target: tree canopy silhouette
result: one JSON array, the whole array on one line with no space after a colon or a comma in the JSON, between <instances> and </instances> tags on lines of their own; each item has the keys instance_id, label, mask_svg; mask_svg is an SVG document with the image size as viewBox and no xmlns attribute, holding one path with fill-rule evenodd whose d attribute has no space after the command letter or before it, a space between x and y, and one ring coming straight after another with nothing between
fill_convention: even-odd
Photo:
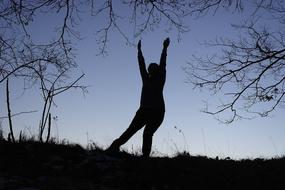
<instances>
[{"instance_id":1,"label":"tree canopy silhouette","mask_svg":"<svg viewBox=\"0 0 285 190\"><path fill-rule=\"evenodd\" d=\"M72 82L63 85L63 81L67 82L69 73L78 65L75 59L75 41L81 39L78 26L84 14L89 14L92 18L104 17L102 25L94 23L96 34L98 52L102 54L106 53L110 32L117 32L130 45L145 33L150 32L159 27L169 30L176 30L179 39L181 33L189 31L190 27L185 18L193 17L197 18L224 9L243 13L244 8L255 7L250 18L243 24L233 26L244 31L238 41L227 39L220 39L210 44L223 49L223 55L209 59L197 58L195 62L189 64L188 72L190 81L197 87L209 87L211 91L218 92L229 84L235 87L226 93L229 97L227 102L222 103L216 111L206 110L204 111L215 115L229 110L233 116L225 122L231 122L244 116L239 111L240 103L243 103L242 109L248 112L266 116L280 105L284 104L284 15L285 11L284 0L255 0L251 1L235 0L125 0L118 1L110 0L97 1L93 0L44 0L34 1L12 0L2 2L0 6L0 84L8 77L22 78L34 84L38 84L46 89L44 93L48 94L49 90L54 88L59 89L70 84L77 86ZM57 22L51 22L56 30L51 34L47 34L47 41L40 43L36 40L30 26L39 18L50 15L57 15ZM258 19L265 15L270 17L277 27L263 26L262 19ZM132 29L133 33L124 30L127 23ZM271 105L265 109L258 107L259 104Z\"/></svg>"},{"instance_id":2,"label":"tree canopy silhouette","mask_svg":"<svg viewBox=\"0 0 285 190\"><path fill-rule=\"evenodd\" d=\"M191 16L200 16L207 13L213 6L216 10L222 5L225 7L232 7L235 1L235 9L243 9L239 0L216 0L212 1L200 0L183 0L179 1L167 0L123 0L119 1L107 0L100 1L90 0L47 0L33 1L13 0L2 2L0 6L0 21L1 25L0 34L0 42L1 46L0 53L0 84L8 77L12 75L18 77L23 76L38 80L37 71L43 74L48 71L50 67L54 68L59 74L76 67L77 63L74 59L75 50L74 45L74 40L80 40L82 36L80 35L78 25L81 21L83 15L89 14L92 17L96 18L100 16L104 17L102 26L96 23L93 30L97 31L96 36L100 53L104 54L108 43L109 33L114 31L118 33L125 39L127 43L132 44L132 41L146 32L151 31L160 26L167 30L176 29L179 38L181 33L186 32L190 29L185 22L185 18ZM47 41L40 43L34 38L35 33L31 27L36 20L43 17L48 17L52 15L56 15L57 20L50 22L53 27L55 32L46 34ZM127 24L133 27L133 33L129 34L123 28Z\"/></svg>"},{"instance_id":3,"label":"tree canopy silhouette","mask_svg":"<svg viewBox=\"0 0 285 190\"><path fill-rule=\"evenodd\" d=\"M215 94L222 93L223 98L214 111L209 108L207 102L204 112L218 116L219 120L226 123L230 123L237 119L244 118L253 118L257 116L265 117L278 108L284 107L285 85L285 28L285 0L269 1L264 0L260 1L254 1L254 9L250 17L244 23L233 25L234 28L241 31L241 34L238 39L239 40L220 38L210 42L206 44L219 48L223 51L220 56L215 55L206 57L195 57L195 61L191 62L186 71L190 81L195 87L202 88L207 88ZM230 113L225 117L219 117L223 113ZM270 18L270 23L264 21Z\"/></svg>"}]
</instances>

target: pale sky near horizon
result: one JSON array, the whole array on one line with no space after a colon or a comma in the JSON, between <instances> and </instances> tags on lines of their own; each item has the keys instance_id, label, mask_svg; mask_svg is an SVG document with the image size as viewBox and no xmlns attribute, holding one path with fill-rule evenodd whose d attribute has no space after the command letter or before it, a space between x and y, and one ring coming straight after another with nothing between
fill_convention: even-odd
<instances>
[{"instance_id":1,"label":"pale sky near horizon","mask_svg":"<svg viewBox=\"0 0 285 190\"><path fill-rule=\"evenodd\" d=\"M168 33L159 28L142 36L142 49L146 63L159 61L163 41L166 37L170 37L171 41L168 51L167 64L167 77L164 92L166 111L164 122L155 134L153 142L153 150L159 152L163 155L172 155L177 152L188 151L193 155L204 155L212 157L250 158L283 156L285 152L285 126L284 109L278 109L269 117L250 120L240 120L228 125L221 124L213 116L205 114L200 111L204 107L203 100L207 100L216 106L215 101L224 97L211 97L207 90L194 90L191 84L185 83L186 75L183 69L192 60L192 55L204 56L215 53L215 49L204 46L201 42L219 37L225 37L234 38L237 33L230 25L244 20L245 14L218 11L215 15L211 14L197 20L191 19L186 23L190 26L190 31L182 35L182 39L178 42L175 30ZM139 106L141 87L141 81L138 68L136 47L127 45L123 38L116 32L110 33L108 45L108 56L98 56L98 46L95 39L96 23L104 22L101 20L93 21L86 17L78 27L84 39L76 42L76 60L79 66L78 71L73 74L78 77L82 72L86 74L81 83L89 85L88 89L89 93L84 96L79 90L73 90L58 96L55 100L58 106L53 108L52 114L59 119L53 122L53 134L61 139L65 138L72 142L79 143L85 146L88 138L105 148L127 128ZM35 110L39 112L14 117L14 124L17 135L21 129L28 133L36 134L40 118L42 103L39 90L35 87L22 93L22 81L11 80L11 103L12 111L17 112ZM49 17L35 23L31 28L39 41L49 35L47 22L54 21L55 17ZM142 140L142 130L122 147L130 151L140 151ZM0 87L0 101L1 105L0 116L6 115L5 94L4 82ZM2 123L2 128L7 132L8 124L5 119ZM128 28L128 25L122 27Z\"/></svg>"}]
</instances>

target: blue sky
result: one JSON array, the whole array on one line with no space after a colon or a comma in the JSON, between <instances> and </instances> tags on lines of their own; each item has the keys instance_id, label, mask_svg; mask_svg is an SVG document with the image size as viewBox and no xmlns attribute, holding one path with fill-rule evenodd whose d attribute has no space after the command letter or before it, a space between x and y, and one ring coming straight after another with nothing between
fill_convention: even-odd
<instances>
[{"instance_id":1,"label":"blue sky","mask_svg":"<svg viewBox=\"0 0 285 190\"><path fill-rule=\"evenodd\" d=\"M200 111L204 106L203 99L214 105L221 97L212 97L208 91L193 90L193 86L186 83L186 76L182 68L189 62L193 60L192 55L204 56L216 53L215 49L199 44L206 40L211 40L219 36L233 38L238 34L229 24L238 23L245 18L246 13L242 14L219 11L215 15L211 14L198 20L190 19L186 22L190 26L190 31L182 35L182 39L177 41L177 33L173 30L167 33L162 27L141 36L143 53L147 63L159 61L163 41L166 37L170 37L171 43L168 50L167 67L167 78L164 93L166 108L165 120L154 136L153 150L165 155L172 155L178 151L188 151L194 155L201 155L240 158L271 157L284 155L285 149L284 109L277 109L272 116L265 118L257 118L253 120L241 120L228 125L221 124L213 116L205 114ZM94 141L105 148L127 128L139 106L141 83L137 61L137 51L135 47L126 44L125 40L115 31L110 33L107 51L107 56L98 56L98 46L95 36L98 26L104 22L104 15L94 20L90 20L88 16L83 16L82 22L78 25L77 29L84 39L75 42L76 52L76 60L79 66L78 70L72 74L77 77L83 72L87 75L81 82L89 86L88 93L84 97L80 91L72 90L56 98L57 107L53 107L52 114L59 119L53 122L53 134L61 139L65 138L70 141L86 145L88 139ZM39 110L38 112L14 117L14 124L17 135L20 130L30 131L36 135L40 117L42 102L39 91L36 86L22 94L22 82L14 79L11 83L11 101L12 111L16 112L34 110ZM44 40L52 35L53 29L48 25L58 21L55 16L40 18L30 27L37 40ZM130 151L140 151L142 140L142 131L141 131L122 147ZM1 105L5 105L5 93L4 84L0 85L0 97ZM2 128L7 132L8 124L5 119L2 123ZM6 106L1 106L0 115L6 115ZM123 25L127 32L129 25Z\"/></svg>"}]
</instances>

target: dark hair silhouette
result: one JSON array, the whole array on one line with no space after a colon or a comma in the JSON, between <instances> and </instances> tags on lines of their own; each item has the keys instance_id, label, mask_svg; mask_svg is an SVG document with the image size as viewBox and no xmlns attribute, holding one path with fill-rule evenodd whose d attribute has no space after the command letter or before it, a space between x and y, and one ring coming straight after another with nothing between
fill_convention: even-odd
<instances>
[{"instance_id":1,"label":"dark hair silhouette","mask_svg":"<svg viewBox=\"0 0 285 190\"><path fill-rule=\"evenodd\" d=\"M137 112L130 125L122 135L118 139L114 140L110 147L109 146L108 151L119 151L120 146L127 142L138 130L145 126L143 134L143 144L142 148L143 156L147 157L150 155L152 143L152 139L153 135L158 128L161 124L164 118L165 107L163 95L163 88L165 83L166 75L166 65L167 49L170 42L169 38L164 40L162 54L161 52L160 64L154 63L150 63L146 71L145 61L141 49L141 41L138 42L138 60L140 72L143 84L142 89L141 95L140 106Z\"/></svg>"},{"instance_id":2,"label":"dark hair silhouette","mask_svg":"<svg viewBox=\"0 0 285 190\"><path fill-rule=\"evenodd\" d=\"M150 63L148 67L148 73L150 76L154 76L158 73L159 69L159 65L156 63Z\"/></svg>"}]
</instances>

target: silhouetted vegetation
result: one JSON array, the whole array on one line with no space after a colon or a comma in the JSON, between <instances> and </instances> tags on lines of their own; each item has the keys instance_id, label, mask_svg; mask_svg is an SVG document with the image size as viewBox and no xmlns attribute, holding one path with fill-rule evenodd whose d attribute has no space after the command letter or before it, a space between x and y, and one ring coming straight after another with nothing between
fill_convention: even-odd
<instances>
[{"instance_id":1,"label":"silhouetted vegetation","mask_svg":"<svg viewBox=\"0 0 285 190\"><path fill-rule=\"evenodd\" d=\"M89 151L78 145L66 143L62 144L54 143L43 143L32 141L27 141L20 143L13 143L6 141L0 141L0 189L34 188L43 190L48 189L87 189L85 190L110 188L111 189L192 189L203 188L211 189L215 188L224 189L246 189L255 188L282 189L285 185L284 178L285 158L244 160L219 159L218 157L215 159L199 156L192 156L188 153L184 152L172 158L166 157L155 157L146 159L123 152L118 153L113 155L105 153L103 149L89 147Z\"/></svg>"},{"instance_id":2,"label":"silhouetted vegetation","mask_svg":"<svg viewBox=\"0 0 285 190\"><path fill-rule=\"evenodd\" d=\"M9 127L10 131L9 134L11 137L13 142L15 142L15 140L13 130L12 120L11 111L10 104L9 89L9 80L7 77L6 84L6 97L7 109L8 115Z\"/></svg>"},{"instance_id":3,"label":"silhouetted vegetation","mask_svg":"<svg viewBox=\"0 0 285 190\"><path fill-rule=\"evenodd\" d=\"M207 88L211 93L220 95L221 99L215 108L210 107L211 102L205 106L204 112L210 114L217 116L219 120L226 123L230 123L237 119L252 118L257 116L266 117L278 108L284 108L285 87L285 67L284 63L285 59L285 32L284 28L285 24L284 20L285 14L284 0L273 1L269 0L255 1L245 1L238 0L234 1L228 1L230 4L236 2L236 9L243 14L243 9L248 9L251 13L245 16L245 20L241 23L232 23L233 29L239 32L234 36L226 38L223 33L217 39L210 41L204 43L208 46L216 47L219 53L211 55L194 56L194 60L190 62L187 71L189 77L189 81L197 88ZM212 6L205 7L204 11L212 9L219 6L224 1L213 1ZM226 113L226 118L221 114Z\"/></svg>"}]
</instances>

